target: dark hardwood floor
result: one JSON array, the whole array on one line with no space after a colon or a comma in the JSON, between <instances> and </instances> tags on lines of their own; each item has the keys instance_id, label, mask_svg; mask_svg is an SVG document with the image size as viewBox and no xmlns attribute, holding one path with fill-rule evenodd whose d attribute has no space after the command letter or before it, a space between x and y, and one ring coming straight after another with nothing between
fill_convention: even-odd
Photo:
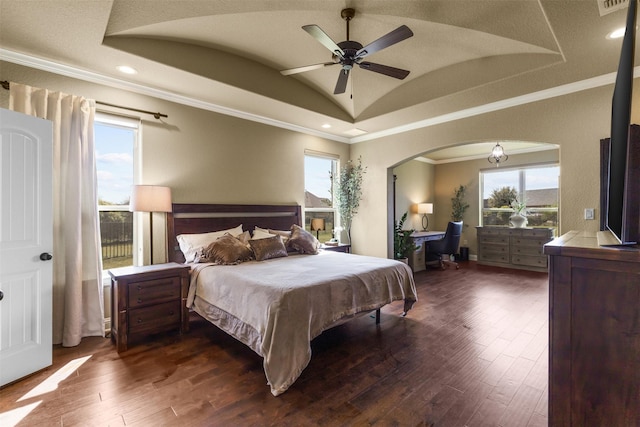
<instances>
[{"instance_id":1,"label":"dark hardwood floor","mask_svg":"<svg viewBox=\"0 0 640 427\"><path fill-rule=\"evenodd\" d=\"M548 316L548 283L546 274L479 266L469 261L456 270L417 272L418 302L405 318L401 318L402 302L397 302L382 309L382 321L377 328L373 318L367 315L325 332L312 343L313 358L296 383L282 396L272 397L262 369L262 359L243 345L194 315L189 334L157 336L118 355L109 339L87 338L76 348L54 347L54 366L0 390L0 426L62 425L157 426L161 425L226 426L376 425L387 426L547 426Z\"/></svg>"}]
</instances>

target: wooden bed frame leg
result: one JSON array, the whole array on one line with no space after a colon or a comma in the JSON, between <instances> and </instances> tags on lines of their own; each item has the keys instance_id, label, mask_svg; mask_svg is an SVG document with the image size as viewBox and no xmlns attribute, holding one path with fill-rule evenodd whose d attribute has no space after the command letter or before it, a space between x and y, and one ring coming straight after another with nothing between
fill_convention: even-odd
<instances>
[{"instance_id":1,"label":"wooden bed frame leg","mask_svg":"<svg viewBox=\"0 0 640 427\"><path fill-rule=\"evenodd\" d=\"M379 324L380 322L380 309L376 309L376 324Z\"/></svg>"}]
</instances>

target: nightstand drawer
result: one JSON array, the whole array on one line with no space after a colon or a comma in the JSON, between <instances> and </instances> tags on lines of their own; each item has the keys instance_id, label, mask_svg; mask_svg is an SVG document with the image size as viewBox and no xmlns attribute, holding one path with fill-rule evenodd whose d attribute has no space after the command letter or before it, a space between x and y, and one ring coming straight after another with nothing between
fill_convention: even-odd
<instances>
[{"instance_id":1,"label":"nightstand drawer","mask_svg":"<svg viewBox=\"0 0 640 427\"><path fill-rule=\"evenodd\" d=\"M189 312L186 303L189 281L190 267L175 263L167 263L144 266L134 266L124 267L108 270L111 277L111 340L116 344L118 352L126 351L131 343L142 340L145 336L174 329L178 330L182 333L188 332L189 328L188 318Z\"/></svg>"},{"instance_id":2,"label":"nightstand drawer","mask_svg":"<svg viewBox=\"0 0 640 427\"><path fill-rule=\"evenodd\" d=\"M129 333L132 334L156 332L175 328L180 325L181 319L181 313L180 300L170 302L156 305L144 308L132 309L129 314Z\"/></svg>"},{"instance_id":3,"label":"nightstand drawer","mask_svg":"<svg viewBox=\"0 0 640 427\"><path fill-rule=\"evenodd\" d=\"M128 296L128 306L131 308L168 301L180 299L181 295L180 277L169 277L152 280L130 283L128 286L129 295Z\"/></svg>"}]
</instances>

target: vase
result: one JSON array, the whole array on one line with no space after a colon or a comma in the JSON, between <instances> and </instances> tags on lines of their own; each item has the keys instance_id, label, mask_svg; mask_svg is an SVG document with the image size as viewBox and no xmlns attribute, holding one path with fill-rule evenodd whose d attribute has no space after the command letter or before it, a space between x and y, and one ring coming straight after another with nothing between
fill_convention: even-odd
<instances>
[{"instance_id":1,"label":"vase","mask_svg":"<svg viewBox=\"0 0 640 427\"><path fill-rule=\"evenodd\" d=\"M528 221L526 217L520 214L515 214L510 217L510 221L511 225L515 228L522 228L526 226Z\"/></svg>"}]
</instances>

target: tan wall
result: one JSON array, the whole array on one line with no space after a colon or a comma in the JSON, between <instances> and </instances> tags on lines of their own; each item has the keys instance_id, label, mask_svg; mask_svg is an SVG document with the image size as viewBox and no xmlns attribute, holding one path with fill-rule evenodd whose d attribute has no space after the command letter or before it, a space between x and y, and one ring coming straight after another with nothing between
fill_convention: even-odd
<instances>
[{"instance_id":1,"label":"tan wall","mask_svg":"<svg viewBox=\"0 0 640 427\"><path fill-rule=\"evenodd\" d=\"M173 201L177 203L238 203L271 204L304 203L304 153L306 149L338 155L344 164L349 158L349 145L329 140L153 98L3 62L0 69L0 80L13 81L87 97L110 103L165 113L169 117L160 121L142 114L142 184L166 185L172 188ZM158 214L154 218L154 257L158 263L165 258L162 217ZM0 90L0 106L8 109L8 91ZM136 114L120 110L111 110L126 114Z\"/></svg>"},{"instance_id":2,"label":"tan wall","mask_svg":"<svg viewBox=\"0 0 640 427\"><path fill-rule=\"evenodd\" d=\"M560 191L560 233L574 229L597 230L599 211L595 221L584 221L583 208L599 206L599 139L609 136L612 85L585 91L361 143L348 145L176 104L158 99L56 75L3 62L0 69L0 78L86 96L111 103L167 113L170 117L160 122L143 116L143 183L168 185L174 189L174 202L265 203L302 203L304 194L303 171L303 157L305 148L337 154L343 162L348 158L357 159L360 155L367 168L360 211L352 226L353 249L358 253L385 257L390 254L390 232L394 215L390 202L393 168L419 155L439 148L479 141L512 140L543 142L559 145L561 170ZM447 198L454 185L448 183L434 186L435 203ZM435 223L441 228L445 213L436 206ZM0 106L8 106L6 90L0 93ZM428 186L424 191L424 201L432 196ZM632 122L640 122L640 116L634 111ZM440 183L437 169L434 175L435 183ZM408 192L404 203L413 202ZM640 94L640 88L636 87L635 94Z\"/></svg>"},{"instance_id":3,"label":"tan wall","mask_svg":"<svg viewBox=\"0 0 640 427\"><path fill-rule=\"evenodd\" d=\"M444 230L451 219L451 199L454 195L455 189L462 185L466 186L466 194L465 199L469 205L464 217L464 226L460 244L469 247L472 255L477 254L477 243L475 227L480 224L481 216L480 208L481 202L479 176L481 171L496 168L483 159L436 165L435 170L436 181L435 186L435 205L439 208L434 212L435 220L433 229ZM557 163L559 159L558 150L547 151L515 155L511 155L504 167L515 167L534 164Z\"/></svg>"},{"instance_id":4,"label":"tan wall","mask_svg":"<svg viewBox=\"0 0 640 427\"><path fill-rule=\"evenodd\" d=\"M370 168L364 180L364 193L366 197L362 204L362 211L368 214L353 225L352 234L357 250L368 255L387 256L390 252L390 229L393 221L392 214L387 208L390 191L389 171L406 160L435 149L473 142L504 140L545 142L559 145L561 173L560 182L560 234L574 229L596 231L599 224L599 211L594 221L583 220L583 209L599 207L599 140L610 135L612 85L573 94L434 126L352 145L351 155L355 158L362 156L362 162ZM442 184L436 191L436 203L450 193L454 185ZM436 222L440 228L444 220L441 211L437 207ZM638 122L639 115L635 110L631 122ZM436 182L440 183L439 170L436 169ZM476 188L470 188L470 194L477 194ZM637 94L633 103L638 103Z\"/></svg>"},{"instance_id":5,"label":"tan wall","mask_svg":"<svg viewBox=\"0 0 640 427\"><path fill-rule=\"evenodd\" d=\"M417 214L416 208L416 204L421 203L434 203L435 170L434 165L420 161L411 160L393 169L393 173L396 177L396 209L395 214L396 220L399 220L405 212L409 212L407 218L404 228L409 229L422 230L422 215ZM433 229L433 221L434 215L429 215L429 227Z\"/></svg>"}]
</instances>

